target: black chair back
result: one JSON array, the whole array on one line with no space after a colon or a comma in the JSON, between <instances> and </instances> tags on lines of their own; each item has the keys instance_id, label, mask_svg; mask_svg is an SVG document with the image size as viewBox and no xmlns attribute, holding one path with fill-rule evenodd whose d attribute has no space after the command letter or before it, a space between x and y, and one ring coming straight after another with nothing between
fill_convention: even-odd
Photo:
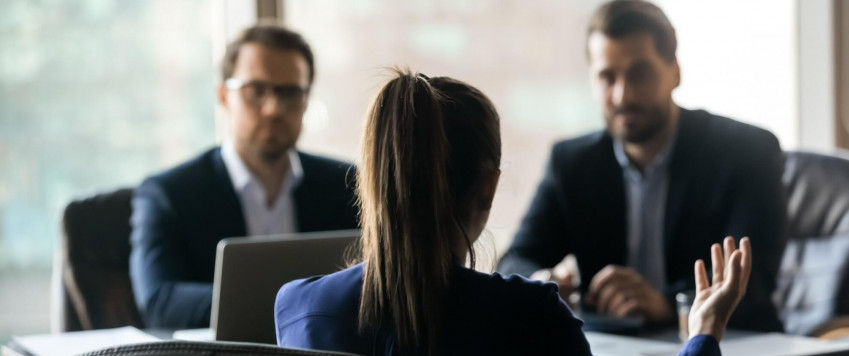
<instances>
[{"instance_id":1,"label":"black chair back","mask_svg":"<svg viewBox=\"0 0 849 356\"><path fill-rule=\"evenodd\" d=\"M130 232L131 201L133 193L132 189L125 188L71 202L65 209L62 223L63 231L61 258L62 268L61 275L62 283L60 301L67 304L59 308L64 313L61 331L91 330L127 326L143 327L143 322L136 305L129 276Z\"/></svg>"},{"instance_id":2,"label":"black chair back","mask_svg":"<svg viewBox=\"0 0 849 356\"><path fill-rule=\"evenodd\" d=\"M136 356L140 355L151 356L205 355L211 356L252 355L283 356L355 356L354 354L324 351L288 348L282 348L271 345L229 342L201 342L179 341L167 341L121 346L84 354L81 356Z\"/></svg>"},{"instance_id":3,"label":"black chair back","mask_svg":"<svg viewBox=\"0 0 849 356\"><path fill-rule=\"evenodd\" d=\"M834 155L825 155L807 152L787 152L784 179L788 200L788 221L790 236L780 269L778 294L779 310L787 332L795 334L809 334L836 316L849 315L849 158L849 153L845 152Z\"/></svg>"}]
</instances>

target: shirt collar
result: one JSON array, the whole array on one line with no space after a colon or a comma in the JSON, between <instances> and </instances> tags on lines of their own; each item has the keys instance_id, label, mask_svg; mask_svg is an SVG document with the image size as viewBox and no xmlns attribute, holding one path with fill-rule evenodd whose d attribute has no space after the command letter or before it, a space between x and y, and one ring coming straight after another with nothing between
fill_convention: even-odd
<instances>
[{"instance_id":1,"label":"shirt collar","mask_svg":"<svg viewBox=\"0 0 849 356\"><path fill-rule=\"evenodd\" d=\"M289 157L290 167L289 173L287 179L291 179L291 183L290 187L293 188L297 186L301 181L303 177L303 170L298 152L294 149L290 149L288 152Z\"/></svg>"},{"instance_id":2,"label":"shirt collar","mask_svg":"<svg viewBox=\"0 0 849 356\"><path fill-rule=\"evenodd\" d=\"M647 169L651 169L664 166L668 163L671 152L675 144L677 137L678 129L677 127L672 133L664 146L658 153L647 167ZM628 168L633 166L624 149L624 145L621 139L614 137L613 142L614 153L618 162L622 168Z\"/></svg>"},{"instance_id":3,"label":"shirt collar","mask_svg":"<svg viewBox=\"0 0 849 356\"><path fill-rule=\"evenodd\" d=\"M235 190L242 193L251 183L258 183L255 178L236 151L232 141L226 140L221 147L222 160L223 160ZM298 185L302 179L303 175L303 170L298 152L294 148L288 151L290 167L284 182L288 189L292 189Z\"/></svg>"}]
</instances>

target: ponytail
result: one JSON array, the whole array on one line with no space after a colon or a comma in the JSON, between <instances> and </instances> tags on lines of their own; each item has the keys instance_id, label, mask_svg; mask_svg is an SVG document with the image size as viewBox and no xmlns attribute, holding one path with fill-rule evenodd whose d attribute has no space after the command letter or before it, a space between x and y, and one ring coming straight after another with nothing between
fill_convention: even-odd
<instances>
[{"instance_id":1,"label":"ponytail","mask_svg":"<svg viewBox=\"0 0 849 356\"><path fill-rule=\"evenodd\" d=\"M362 212L364 274L360 313L360 329L389 324L397 336L397 344L406 352L429 354L435 353L443 320L443 298L455 259L454 246L441 240L457 234L457 227L450 208L453 204L447 179L448 144L438 101L439 95L424 76L398 72L397 78L387 83L378 96L367 118L363 157L359 170L358 188Z\"/></svg>"},{"instance_id":2,"label":"ponytail","mask_svg":"<svg viewBox=\"0 0 849 356\"><path fill-rule=\"evenodd\" d=\"M359 315L359 329L363 331L381 328L393 331L401 354L439 355L444 321L444 301L452 271L467 256L458 256L458 244L464 243L471 253L470 260L474 265L473 241L463 230L469 214L467 199L482 166L497 168L500 157L500 143L497 114L488 99L476 89L449 78L429 78L423 75L396 70L397 77L389 81L380 91L368 113L364 133L362 159L358 168L357 188L361 210L361 258L365 261Z\"/></svg>"}]
</instances>

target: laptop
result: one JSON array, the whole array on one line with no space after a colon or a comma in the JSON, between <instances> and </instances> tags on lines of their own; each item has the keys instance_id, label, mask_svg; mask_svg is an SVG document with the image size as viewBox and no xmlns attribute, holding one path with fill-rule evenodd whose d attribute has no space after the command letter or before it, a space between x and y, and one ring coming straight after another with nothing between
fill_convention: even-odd
<instances>
[{"instance_id":1,"label":"laptop","mask_svg":"<svg viewBox=\"0 0 849 356\"><path fill-rule=\"evenodd\" d=\"M217 247L211 317L211 327L215 340L277 344L273 310L276 295L282 285L293 280L336 272L345 267L344 258L349 247L361 235L359 230L331 231L231 238L220 241Z\"/></svg>"}]
</instances>

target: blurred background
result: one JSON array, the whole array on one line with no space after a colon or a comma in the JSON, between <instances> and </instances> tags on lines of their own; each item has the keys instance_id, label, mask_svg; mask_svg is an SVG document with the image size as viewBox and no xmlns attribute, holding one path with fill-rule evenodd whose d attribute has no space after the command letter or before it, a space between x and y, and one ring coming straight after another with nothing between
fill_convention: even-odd
<instances>
[{"instance_id":1,"label":"blurred background","mask_svg":"<svg viewBox=\"0 0 849 356\"><path fill-rule=\"evenodd\" d=\"M363 117L370 100L387 77L386 67L407 66L430 76L447 75L471 83L490 96L501 114L503 143L502 177L488 228L492 260L507 248L540 178L552 142L603 128L599 105L591 95L584 52L586 24L592 11L604 1L592 0L432 0L75 0L3 0L0 6L0 302L0 345L14 335L48 332L51 327L51 274L60 236L62 211L72 199L111 189L136 186L144 177L179 163L220 142L224 128L215 104L214 87L219 82L217 65L226 44L238 31L264 17L303 33L316 54L316 76L299 148L355 162ZM849 146L844 120L849 121L847 60L849 34L834 9L842 0L655 0L668 15L678 33L682 84L675 94L679 106L704 109L768 129L778 137L783 148L822 151Z\"/></svg>"}]
</instances>

